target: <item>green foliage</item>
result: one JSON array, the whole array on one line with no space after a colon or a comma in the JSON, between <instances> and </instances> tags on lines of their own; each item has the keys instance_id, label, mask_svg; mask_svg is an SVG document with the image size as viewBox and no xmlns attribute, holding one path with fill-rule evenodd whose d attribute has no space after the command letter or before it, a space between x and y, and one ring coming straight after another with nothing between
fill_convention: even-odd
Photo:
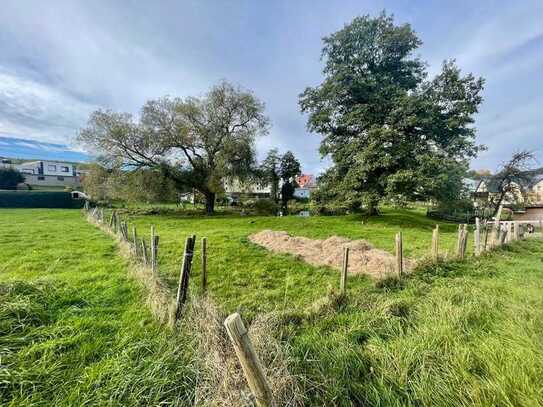
<instances>
[{"instance_id":1,"label":"green foliage","mask_svg":"<svg viewBox=\"0 0 543 407\"><path fill-rule=\"evenodd\" d=\"M386 199L397 202L419 199L447 199L462 187L458 175L467 169L466 161L477 154L480 149L475 143L474 115L482 101L481 92L484 81L471 75L463 76L451 60L444 62L441 73L427 81L425 63L413 55L422 42L408 24L396 26L392 17L383 14L375 19L367 16L356 18L341 30L325 38L323 52L325 79L319 87L306 89L300 97L300 105L303 112L309 113L308 129L323 136L320 148L321 154L332 158L334 165L326 174L323 188L327 188L331 197L354 209L366 206L374 214L379 203Z\"/></svg>"},{"instance_id":2,"label":"green foliage","mask_svg":"<svg viewBox=\"0 0 543 407\"><path fill-rule=\"evenodd\" d=\"M70 192L54 191L0 191L0 208L81 208L84 204L83 200L73 200Z\"/></svg>"},{"instance_id":3,"label":"green foliage","mask_svg":"<svg viewBox=\"0 0 543 407\"><path fill-rule=\"evenodd\" d=\"M262 180L263 182L271 185L271 198L276 202L278 201L279 193L279 183L281 174L280 169L281 162L281 158L279 155L278 150L275 148L269 151L265 159L262 163L260 167L260 171L262 175Z\"/></svg>"},{"instance_id":4,"label":"green foliage","mask_svg":"<svg viewBox=\"0 0 543 407\"><path fill-rule=\"evenodd\" d=\"M309 202L300 200L298 199L292 199L288 201L288 210L289 214L298 214L299 212L309 210L310 207Z\"/></svg>"},{"instance_id":5,"label":"green foliage","mask_svg":"<svg viewBox=\"0 0 543 407\"><path fill-rule=\"evenodd\" d=\"M253 207L257 215L274 215L278 212L278 206L272 199L268 199L264 198L262 199L257 199L254 203Z\"/></svg>"},{"instance_id":6,"label":"green foliage","mask_svg":"<svg viewBox=\"0 0 543 407\"><path fill-rule=\"evenodd\" d=\"M24 182L24 178L23 174L19 171L13 168L0 168L0 189L16 189L17 184Z\"/></svg>"},{"instance_id":7,"label":"green foliage","mask_svg":"<svg viewBox=\"0 0 543 407\"><path fill-rule=\"evenodd\" d=\"M287 151L281 158L280 165L280 175L284 182L287 182L291 179L301 174L301 166L299 162L291 151Z\"/></svg>"},{"instance_id":8,"label":"green foliage","mask_svg":"<svg viewBox=\"0 0 543 407\"><path fill-rule=\"evenodd\" d=\"M135 122L131 115L114 113L109 111L97 111L90 116L88 127L80 131L79 140L100 153L102 163L111 168L149 168L161 171L163 175L172 180L180 192L194 188L205 196L208 215L214 212L215 193L221 192L223 181L228 178L244 178L252 174L255 162L254 142L256 137L267 133L268 120L264 113L264 105L250 92L225 82L215 85L204 97L173 98L167 97L149 101L143 106L140 122Z\"/></svg>"},{"instance_id":9,"label":"green foliage","mask_svg":"<svg viewBox=\"0 0 543 407\"><path fill-rule=\"evenodd\" d=\"M132 203L175 203L179 200L176 186L172 180L164 175L160 170L152 169L145 169L125 170L113 169L109 170L95 163L82 180L84 191L90 195L94 200L103 202L120 201Z\"/></svg>"}]
</instances>

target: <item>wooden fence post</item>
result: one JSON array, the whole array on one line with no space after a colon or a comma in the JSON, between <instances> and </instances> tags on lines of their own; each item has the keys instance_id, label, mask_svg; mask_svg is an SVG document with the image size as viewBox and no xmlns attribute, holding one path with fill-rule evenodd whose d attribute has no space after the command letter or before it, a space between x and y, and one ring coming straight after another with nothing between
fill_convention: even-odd
<instances>
[{"instance_id":1,"label":"wooden fence post","mask_svg":"<svg viewBox=\"0 0 543 407\"><path fill-rule=\"evenodd\" d=\"M151 263L152 271L153 275L157 274L158 266L158 256L159 236L157 235L153 235L153 240L151 243Z\"/></svg>"},{"instance_id":2,"label":"wooden fence post","mask_svg":"<svg viewBox=\"0 0 543 407\"><path fill-rule=\"evenodd\" d=\"M206 292L207 288L207 238L203 236L201 243L202 244L201 251L202 272L201 277L202 288L203 292Z\"/></svg>"},{"instance_id":3,"label":"wooden fence post","mask_svg":"<svg viewBox=\"0 0 543 407\"><path fill-rule=\"evenodd\" d=\"M509 236L509 232L507 228L504 228L500 237L500 246L503 246L507 241Z\"/></svg>"},{"instance_id":4,"label":"wooden fence post","mask_svg":"<svg viewBox=\"0 0 543 407\"><path fill-rule=\"evenodd\" d=\"M345 295L346 293L347 277L348 270L349 254L349 247L345 247L344 249L341 275L340 284L340 291L341 295Z\"/></svg>"},{"instance_id":5,"label":"wooden fence post","mask_svg":"<svg viewBox=\"0 0 543 407\"><path fill-rule=\"evenodd\" d=\"M481 238L480 221L479 217L476 217L476 225L474 237L474 242L475 256L480 256L481 252Z\"/></svg>"},{"instance_id":6,"label":"wooden fence post","mask_svg":"<svg viewBox=\"0 0 543 407\"><path fill-rule=\"evenodd\" d=\"M180 272L180 276L177 293L176 304L175 317L175 321L178 321L181 315L182 308L187 298L188 288L194 248L195 237L194 235L187 238L185 244L182 266Z\"/></svg>"},{"instance_id":7,"label":"wooden fence post","mask_svg":"<svg viewBox=\"0 0 543 407\"><path fill-rule=\"evenodd\" d=\"M137 258L139 256L139 252L137 234L136 228L134 225L132 231L133 239L134 253Z\"/></svg>"},{"instance_id":8,"label":"wooden fence post","mask_svg":"<svg viewBox=\"0 0 543 407\"><path fill-rule=\"evenodd\" d=\"M242 368L250 389L255 398L256 405L260 407L271 407L275 406L272 392L259 359L248 336L248 332L243 323L239 314L235 313L225 319L224 324Z\"/></svg>"},{"instance_id":9,"label":"wooden fence post","mask_svg":"<svg viewBox=\"0 0 543 407\"><path fill-rule=\"evenodd\" d=\"M461 252L463 233L463 224L459 224L458 227L457 237L456 252L457 257L460 258L461 256Z\"/></svg>"},{"instance_id":10,"label":"wooden fence post","mask_svg":"<svg viewBox=\"0 0 543 407\"><path fill-rule=\"evenodd\" d=\"M519 224L516 220L514 223L514 229L513 240L515 240L515 241L519 239Z\"/></svg>"},{"instance_id":11,"label":"wooden fence post","mask_svg":"<svg viewBox=\"0 0 543 407\"><path fill-rule=\"evenodd\" d=\"M142 237L141 245L143 261L143 263L146 267L148 265L147 250L147 249L144 237L143 239Z\"/></svg>"},{"instance_id":12,"label":"wooden fence post","mask_svg":"<svg viewBox=\"0 0 543 407\"><path fill-rule=\"evenodd\" d=\"M439 259L439 225L435 225L437 226L433 229L432 236L432 247L431 245L432 256L433 260L437 262Z\"/></svg>"},{"instance_id":13,"label":"wooden fence post","mask_svg":"<svg viewBox=\"0 0 543 407\"><path fill-rule=\"evenodd\" d=\"M118 222L117 215L115 211L113 211L112 214L112 229L114 233L118 233Z\"/></svg>"},{"instance_id":14,"label":"wooden fence post","mask_svg":"<svg viewBox=\"0 0 543 407\"><path fill-rule=\"evenodd\" d=\"M403 248L402 233L401 231L396 234L395 244L396 258L396 272L400 278L403 274Z\"/></svg>"}]
</instances>

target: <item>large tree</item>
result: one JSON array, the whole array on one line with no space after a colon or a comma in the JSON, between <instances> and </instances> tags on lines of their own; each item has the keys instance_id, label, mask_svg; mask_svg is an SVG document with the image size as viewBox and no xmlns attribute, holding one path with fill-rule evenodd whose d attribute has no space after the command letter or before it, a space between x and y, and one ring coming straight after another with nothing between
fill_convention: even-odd
<instances>
[{"instance_id":1,"label":"large tree","mask_svg":"<svg viewBox=\"0 0 543 407\"><path fill-rule=\"evenodd\" d=\"M279 190L280 173L280 169L281 157L279 156L278 149L274 148L268 152L266 157L260 166L261 182L271 186L271 197L276 204L278 202Z\"/></svg>"},{"instance_id":2,"label":"large tree","mask_svg":"<svg viewBox=\"0 0 543 407\"><path fill-rule=\"evenodd\" d=\"M319 86L306 89L300 96L301 111L309 113L308 129L322 135L320 151L323 156L330 156L334 164L326 177L333 196L355 208L364 205L372 213L376 213L382 199L431 199L442 193L435 185L435 177L465 168L468 158L475 157L480 148L475 143L474 115L482 101L481 92L484 81L470 74L463 76L452 60L444 62L440 73L430 81L426 79L426 64L413 54L422 43L408 24L395 25L392 17L383 13L377 19L366 16L356 18L341 30L325 38L322 56L325 62L324 81Z\"/></svg>"},{"instance_id":3,"label":"large tree","mask_svg":"<svg viewBox=\"0 0 543 407\"><path fill-rule=\"evenodd\" d=\"M280 176L282 180L281 194L282 208L286 213L288 210L288 201L293 198L296 185L295 177L301 174L301 167L300 163L291 151L287 151L281 158L280 163Z\"/></svg>"},{"instance_id":4,"label":"large tree","mask_svg":"<svg viewBox=\"0 0 543 407\"><path fill-rule=\"evenodd\" d=\"M256 137L267 133L269 122L264 113L264 105L250 92L222 81L202 97L175 98L165 97L147 102L143 107L139 121L135 121L131 115L98 110L91 115L88 126L79 133L79 140L97 152L103 164L124 168L147 168L160 170L165 176L174 181L179 189L194 188L205 196L207 214L213 214L216 193L221 191L225 179L234 177L242 179L252 171L255 159L254 142Z\"/></svg>"}]
</instances>

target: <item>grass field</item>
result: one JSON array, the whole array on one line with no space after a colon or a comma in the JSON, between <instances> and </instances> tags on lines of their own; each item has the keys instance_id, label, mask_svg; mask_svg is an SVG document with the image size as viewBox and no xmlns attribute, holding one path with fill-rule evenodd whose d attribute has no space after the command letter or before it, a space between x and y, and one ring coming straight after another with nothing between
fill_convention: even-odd
<instances>
[{"instance_id":1,"label":"grass field","mask_svg":"<svg viewBox=\"0 0 543 407\"><path fill-rule=\"evenodd\" d=\"M386 211L381 218L341 217L279 218L218 216L211 218L177 215L132 215L129 220L138 227L140 235L154 224L160 236L160 273L174 287L177 281L184 238L191 233L209 238L209 288L212 299L227 313L238 309L249 322L259 313L273 311L281 321L276 333L291 356L291 371L299 377L305 405L437 405L534 406L543 404L543 391L539 381L543 372L543 242L532 239L469 262L453 262L423 269L401 283L378 287L366 276L349 277L348 297L342 300L332 292L340 280L337 271L309 266L291 256L274 255L248 242L247 234L263 229L285 230L296 235L321 238L335 234L355 238L365 238L378 247L392 251L394 232L403 230L406 255L421 258L428 252L433 222L418 211ZM125 277L126 264L117 256L113 240L86 223L77 210L0 210L1 349L4 377L0 376L2 401L14 405L79 405L83 404L140 405L164 403L191 404L195 379L194 344L182 336L176 342L150 319L137 286ZM451 252L455 244L457 225L441 224L443 249ZM195 260L191 291L198 294L200 263Z\"/></svg>"},{"instance_id":2,"label":"grass field","mask_svg":"<svg viewBox=\"0 0 543 407\"><path fill-rule=\"evenodd\" d=\"M155 323L141 300L140 289L126 277L126 265L118 255L114 241L85 221L79 210L1 209L0 217L0 405L19 406L153 405L165 402L175 405L187 405L192 401L195 376L191 354L193 347L189 340L173 336Z\"/></svg>"},{"instance_id":3,"label":"grass field","mask_svg":"<svg viewBox=\"0 0 543 407\"><path fill-rule=\"evenodd\" d=\"M237 214L212 217L190 216L181 216L177 213L161 215L138 215L124 216L132 225L136 225L139 234L149 234L153 223L160 237L160 274L173 287L177 285L184 240L190 234L195 233L198 239L206 235L208 242L209 287L213 295L226 311L240 309L248 317L257 312L286 309L308 305L325 294L329 287L337 287L339 283L338 272L326 267L316 268L287 255L276 255L248 241L247 235L265 229L284 230L292 234L313 238L325 238L335 234L353 239L366 239L377 247L393 252L395 233L402 230L404 239L405 256L419 258L429 254L432 231L437 221L425 217L421 210L403 211L385 210L383 216L368 219L358 215L325 217L241 217ZM440 223L442 251L453 255L456 244L457 224ZM350 277L349 285L354 289L362 289L374 284L368 277ZM194 287L198 287L201 269L199 258L201 245L197 243L193 274Z\"/></svg>"}]
</instances>

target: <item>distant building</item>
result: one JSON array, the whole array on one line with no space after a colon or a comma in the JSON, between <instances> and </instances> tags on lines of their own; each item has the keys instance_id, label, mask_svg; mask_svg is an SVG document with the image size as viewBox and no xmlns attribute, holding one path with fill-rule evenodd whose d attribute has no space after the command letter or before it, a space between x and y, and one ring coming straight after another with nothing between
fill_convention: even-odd
<instances>
[{"instance_id":1,"label":"distant building","mask_svg":"<svg viewBox=\"0 0 543 407\"><path fill-rule=\"evenodd\" d=\"M31 186L60 186L76 188L81 186L80 179L80 174L77 170L76 165L72 163L53 161L31 161L12 166L19 170L25 176L25 183Z\"/></svg>"},{"instance_id":2,"label":"distant building","mask_svg":"<svg viewBox=\"0 0 543 407\"><path fill-rule=\"evenodd\" d=\"M241 182L238 178L224 182L224 190L226 195L232 197L237 197L241 196L257 198L269 198L271 195L271 185L261 185L257 183L253 182Z\"/></svg>"},{"instance_id":3,"label":"distant building","mask_svg":"<svg viewBox=\"0 0 543 407\"><path fill-rule=\"evenodd\" d=\"M315 177L310 174L303 174L296 177L295 180L298 187L294 191L294 197L304 199L309 199L313 190L317 188Z\"/></svg>"}]
</instances>

